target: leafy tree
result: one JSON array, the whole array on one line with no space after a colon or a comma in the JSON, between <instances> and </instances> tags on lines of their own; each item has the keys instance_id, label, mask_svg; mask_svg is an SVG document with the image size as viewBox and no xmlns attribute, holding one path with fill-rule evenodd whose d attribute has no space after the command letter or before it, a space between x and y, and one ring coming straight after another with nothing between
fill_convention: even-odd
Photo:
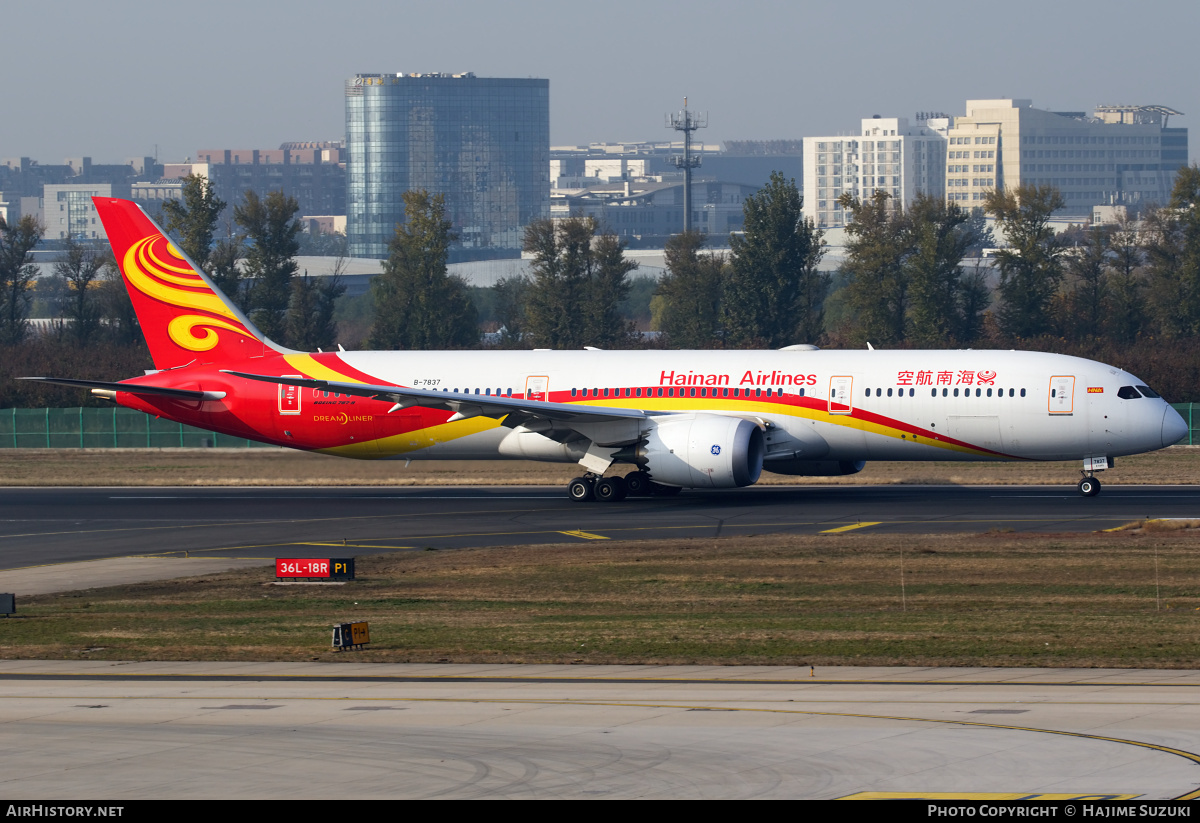
<instances>
[{"instance_id":1,"label":"leafy tree","mask_svg":"<svg viewBox=\"0 0 1200 823\"><path fill-rule=\"evenodd\" d=\"M44 229L32 215L25 215L16 222L10 224L0 218L0 343L17 344L25 338L28 328L28 312L31 300L31 287L37 275L31 252L43 235Z\"/></svg>"},{"instance_id":2,"label":"leafy tree","mask_svg":"<svg viewBox=\"0 0 1200 823\"><path fill-rule=\"evenodd\" d=\"M531 281L523 275L500 279L492 288L495 295L495 314L500 326L500 345L507 348L519 345L524 333L526 308Z\"/></svg>"},{"instance_id":3,"label":"leafy tree","mask_svg":"<svg viewBox=\"0 0 1200 823\"><path fill-rule=\"evenodd\" d=\"M99 305L110 339L122 346L135 346L143 340L137 318L120 270L115 260L111 255L107 255L102 268L98 294Z\"/></svg>"},{"instance_id":4,"label":"leafy tree","mask_svg":"<svg viewBox=\"0 0 1200 823\"><path fill-rule=\"evenodd\" d=\"M1051 325L1051 303L1063 276L1062 249L1049 223L1052 214L1066 205L1060 190L1052 186L1025 184L1015 189L990 191L986 196L984 209L994 216L1007 241L1007 246L996 253L996 260L1000 275L998 289L1000 303L997 313L1001 331L1021 339L1049 332Z\"/></svg>"},{"instance_id":5,"label":"leafy tree","mask_svg":"<svg viewBox=\"0 0 1200 823\"><path fill-rule=\"evenodd\" d=\"M621 305L629 297L630 289L629 275L638 268L638 263L624 257L625 244L614 233L606 232L596 237L591 245L593 272L587 292L587 303L583 320L584 333L594 346L605 348L618 348L630 345L636 337L635 325L625 321L621 312Z\"/></svg>"},{"instance_id":6,"label":"leafy tree","mask_svg":"<svg viewBox=\"0 0 1200 823\"><path fill-rule=\"evenodd\" d=\"M870 200L862 201L850 194L843 195L838 201L850 217L847 226L847 256L840 270L847 276L846 294L854 317L850 338L857 343L897 344L906 337L906 316L908 308L908 259L911 254L908 218L892 201L891 195L877 189ZM937 234L929 241L929 255L937 258ZM929 282L930 299L936 297L937 282ZM927 273L931 279L943 275L936 270ZM928 264L936 269L937 259L931 259Z\"/></svg>"},{"instance_id":7,"label":"leafy tree","mask_svg":"<svg viewBox=\"0 0 1200 823\"><path fill-rule=\"evenodd\" d=\"M1150 287L1150 302L1158 317L1162 332L1166 337L1176 338L1200 334L1200 167L1195 166L1179 169L1169 207L1152 211L1145 217L1146 249Z\"/></svg>"},{"instance_id":8,"label":"leafy tree","mask_svg":"<svg viewBox=\"0 0 1200 823\"><path fill-rule=\"evenodd\" d=\"M980 247L990 233L978 217L974 218L955 203L921 193L915 197L908 211L907 229L910 252L906 262L909 305L909 338L919 345L929 347L969 343L978 336L982 313L991 300L981 271L965 272L961 264L969 249Z\"/></svg>"},{"instance_id":9,"label":"leafy tree","mask_svg":"<svg viewBox=\"0 0 1200 823\"><path fill-rule=\"evenodd\" d=\"M802 199L793 179L785 179L781 172L772 172L769 184L744 202L744 235L731 235L730 270L723 289L721 319L727 341L736 346L764 345L776 347L817 339L823 329L823 304L831 278L817 269L824 252L823 234L801 215Z\"/></svg>"},{"instance_id":10,"label":"leafy tree","mask_svg":"<svg viewBox=\"0 0 1200 823\"><path fill-rule=\"evenodd\" d=\"M287 323L289 345L303 351L313 351L332 347L337 338L337 325L334 321L334 313L337 299L347 290L341 279L341 274L345 267L345 258L338 258L332 275L310 279L306 270L301 277L294 278L292 284L292 297L288 312Z\"/></svg>"},{"instance_id":11,"label":"leafy tree","mask_svg":"<svg viewBox=\"0 0 1200 823\"><path fill-rule=\"evenodd\" d=\"M218 221L227 204L217 197L210 182L206 178L192 174L182 179L181 199L175 200L165 200L161 208L166 231L179 242L181 250L207 271Z\"/></svg>"},{"instance_id":12,"label":"leafy tree","mask_svg":"<svg viewBox=\"0 0 1200 823\"><path fill-rule=\"evenodd\" d=\"M300 246L300 254L308 256L341 257L348 257L348 243L346 235L341 232L313 232L302 231L298 238Z\"/></svg>"},{"instance_id":13,"label":"leafy tree","mask_svg":"<svg viewBox=\"0 0 1200 823\"><path fill-rule=\"evenodd\" d=\"M55 276L61 279L65 285L68 297L63 307L63 318L71 321L69 328L64 331L77 345L87 345L100 327L101 307L97 289L92 284L97 284L108 255L91 246L80 244L73 239L67 238L64 251L54 266Z\"/></svg>"},{"instance_id":14,"label":"leafy tree","mask_svg":"<svg viewBox=\"0 0 1200 823\"><path fill-rule=\"evenodd\" d=\"M962 273L959 286L959 329L957 333L957 342L962 345L974 342L983 334L985 313L992 301L992 291L988 285L988 271L984 266L981 258L977 258L971 270ZM976 236L968 227L968 234Z\"/></svg>"},{"instance_id":15,"label":"leafy tree","mask_svg":"<svg viewBox=\"0 0 1200 823\"><path fill-rule=\"evenodd\" d=\"M1111 253L1109 283L1111 297L1107 321L1108 332L1117 342L1132 343L1139 336L1146 324L1145 276L1141 269L1145 261L1140 229L1136 220L1126 214L1120 218L1110 237L1109 244Z\"/></svg>"},{"instance_id":16,"label":"leafy tree","mask_svg":"<svg viewBox=\"0 0 1200 823\"><path fill-rule=\"evenodd\" d=\"M655 327L666 335L669 344L674 347L688 349L710 348L718 330L724 256L700 253L706 239L704 233L694 230L671 236L665 246L666 272L659 281L655 299Z\"/></svg>"},{"instance_id":17,"label":"leafy tree","mask_svg":"<svg viewBox=\"0 0 1200 823\"><path fill-rule=\"evenodd\" d=\"M570 218L562 221L536 220L525 229L524 250L533 255L533 275L527 294L525 329L535 346L557 348L579 348L589 345L611 347L629 344L634 333L633 325L623 320L618 309L629 293L628 274L638 266L624 257L624 245L615 235L608 233L597 236L597 224L592 218Z\"/></svg>"},{"instance_id":18,"label":"leafy tree","mask_svg":"<svg viewBox=\"0 0 1200 823\"><path fill-rule=\"evenodd\" d=\"M1065 336L1078 340L1103 334L1110 302L1108 259L1110 248L1109 231L1103 227L1097 226L1075 232L1078 243L1064 254L1068 288L1059 301L1060 327Z\"/></svg>"},{"instance_id":19,"label":"leafy tree","mask_svg":"<svg viewBox=\"0 0 1200 823\"><path fill-rule=\"evenodd\" d=\"M301 228L295 216L299 208L296 200L280 191L270 191L264 199L252 191L246 191L242 205L235 207L234 217L249 241L245 261L244 277L252 281L247 297L252 322L270 339L287 344L286 316L292 295L292 279L298 270L294 258L298 250L297 235Z\"/></svg>"},{"instance_id":20,"label":"leafy tree","mask_svg":"<svg viewBox=\"0 0 1200 823\"><path fill-rule=\"evenodd\" d=\"M383 265L384 270L371 284L376 314L369 340L371 347L385 349L436 349L471 346L478 342L477 313L462 279L447 274L448 250L455 238L446 215L444 195L431 196L426 190L404 192L406 223L398 227L390 243L390 255Z\"/></svg>"}]
</instances>

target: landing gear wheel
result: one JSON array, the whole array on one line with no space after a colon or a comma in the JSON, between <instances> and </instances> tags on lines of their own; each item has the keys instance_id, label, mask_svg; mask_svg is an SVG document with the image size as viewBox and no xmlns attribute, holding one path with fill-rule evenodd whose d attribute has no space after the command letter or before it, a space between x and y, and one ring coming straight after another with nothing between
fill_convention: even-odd
<instances>
[{"instance_id":1,"label":"landing gear wheel","mask_svg":"<svg viewBox=\"0 0 1200 823\"><path fill-rule=\"evenodd\" d=\"M628 495L633 496L650 496L652 481L647 473L640 471L636 471L624 477Z\"/></svg>"},{"instance_id":2,"label":"landing gear wheel","mask_svg":"<svg viewBox=\"0 0 1200 823\"><path fill-rule=\"evenodd\" d=\"M655 496L673 496L678 494L682 491L681 487L664 485L651 482L651 494Z\"/></svg>"},{"instance_id":3,"label":"landing gear wheel","mask_svg":"<svg viewBox=\"0 0 1200 823\"><path fill-rule=\"evenodd\" d=\"M1086 497L1093 497L1099 494L1101 487L1101 483L1097 478L1091 477L1085 477L1078 482L1078 489L1080 494Z\"/></svg>"},{"instance_id":4,"label":"landing gear wheel","mask_svg":"<svg viewBox=\"0 0 1200 823\"><path fill-rule=\"evenodd\" d=\"M623 477L616 476L599 479L596 483L594 489L595 498L602 502L618 502L624 499L627 493L626 483Z\"/></svg>"},{"instance_id":5,"label":"landing gear wheel","mask_svg":"<svg viewBox=\"0 0 1200 823\"><path fill-rule=\"evenodd\" d=\"M577 477L570 481L568 485L568 495L571 500L577 502L587 502L594 499L594 487L592 482L588 478L582 477Z\"/></svg>"}]
</instances>

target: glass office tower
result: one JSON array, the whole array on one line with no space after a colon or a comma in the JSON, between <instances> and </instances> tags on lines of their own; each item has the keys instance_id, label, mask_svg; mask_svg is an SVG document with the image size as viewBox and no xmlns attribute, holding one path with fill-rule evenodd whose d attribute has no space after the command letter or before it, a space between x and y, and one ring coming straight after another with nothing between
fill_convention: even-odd
<instances>
[{"instance_id":1,"label":"glass office tower","mask_svg":"<svg viewBox=\"0 0 1200 823\"><path fill-rule=\"evenodd\" d=\"M404 222L403 192L422 189L445 196L448 216L458 239L451 253L451 260L519 257L525 225L549 215L549 80L540 79L479 78L469 74L358 74L346 83L347 175L347 234L351 256L385 258L396 225Z\"/></svg>"}]
</instances>

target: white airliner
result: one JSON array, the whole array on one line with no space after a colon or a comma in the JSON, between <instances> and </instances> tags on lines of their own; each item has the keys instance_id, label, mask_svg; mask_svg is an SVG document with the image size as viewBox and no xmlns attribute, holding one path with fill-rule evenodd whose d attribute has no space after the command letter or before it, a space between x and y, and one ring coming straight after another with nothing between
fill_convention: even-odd
<instances>
[{"instance_id":1,"label":"white airliner","mask_svg":"<svg viewBox=\"0 0 1200 823\"><path fill-rule=\"evenodd\" d=\"M683 488L731 488L755 484L763 470L787 475L830 476L858 473L867 461L1082 461L1079 492L1091 497L1101 490L1096 473L1112 466L1116 457L1168 447L1187 435L1187 425L1168 403L1133 375L1111 366L1071 356L1017 351L821 351L807 345L767 351L397 351L301 353L268 341L134 203L95 197L157 370L117 384L62 378L31 378L85 387L122 405L213 431L304 450L363 459L523 459L580 464L583 473L567 486L571 499L617 501L629 494L672 494ZM613 473L615 465L633 468L623 477Z\"/></svg>"}]
</instances>

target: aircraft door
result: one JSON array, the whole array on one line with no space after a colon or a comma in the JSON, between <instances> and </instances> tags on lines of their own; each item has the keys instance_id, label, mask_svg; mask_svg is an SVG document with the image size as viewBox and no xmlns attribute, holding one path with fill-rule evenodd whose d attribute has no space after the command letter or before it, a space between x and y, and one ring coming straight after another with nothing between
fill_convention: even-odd
<instances>
[{"instance_id":1,"label":"aircraft door","mask_svg":"<svg viewBox=\"0 0 1200 823\"><path fill-rule=\"evenodd\" d=\"M1056 375L1051 377L1050 382L1048 402L1048 410L1051 415L1070 415L1074 413L1074 404L1073 400L1075 377L1071 376Z\"/></svg>"},{"instance_id":2,"label":"aircraft door","mask_svg":"<svg viewBox=\"0 0 1200 823\"><path fill-rule=\"evenodd\" d=\"M525 399L537 401L548 401L548 376L528 376L525 389Z\"/></svg>"},{"instance_id":3,"label":"aircraft door","mask_svg":"<svg viewBox=\"0 0 1200 823\"><path fill-rule=\"evenodd\" d=\"M279 415L300 415L302 410L301 401L301 390L300 386L278 384L277 407ZM302 378L302 375L285 375L285 377Z\"/></svg>"},{"instance_id":4,"label":"aircraft door","mask_svg":"<svg viewBox=\"0 0 1200 823\"><path fill-rule=\"evenodd\" d=\"M850 414L852 410L853 396L853 376L833 376L830 380L830 387L828 403L828 414Z\"/></svg>"}]
</instances>

